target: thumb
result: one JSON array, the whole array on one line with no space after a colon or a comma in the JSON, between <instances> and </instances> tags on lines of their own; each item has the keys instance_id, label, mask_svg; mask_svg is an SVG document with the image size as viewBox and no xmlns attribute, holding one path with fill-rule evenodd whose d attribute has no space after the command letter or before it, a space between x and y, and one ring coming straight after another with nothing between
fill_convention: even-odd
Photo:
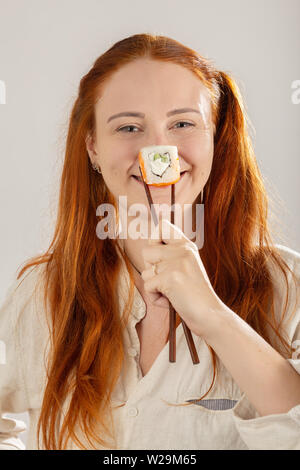
<instances>
[{"instance_id":1,"label":"thumb","mask_svg":"<svg viewBox=\"0 0 300 470\"><path fill-rule=\"evenodd\" d=\"M148 295L148 297L151 303L154 306L165 308L167 308L169 305L169 300L162 294L158 292L154 293L153 292L149 292ZM146 261L145 262L145 269L151 268L152 264Z\"/></svg>"},{"instance_id":2,"label":"thumb","mask_svg":"<svg viewBox=\"0 0 300 470\"><path fill-rule=\"evenodd\" d=\"M155 306L163 308L168 308L169 306L169 301L165 296L160 293L149 293L149 299L151 303Z\"/></svg>"}]
</instances>

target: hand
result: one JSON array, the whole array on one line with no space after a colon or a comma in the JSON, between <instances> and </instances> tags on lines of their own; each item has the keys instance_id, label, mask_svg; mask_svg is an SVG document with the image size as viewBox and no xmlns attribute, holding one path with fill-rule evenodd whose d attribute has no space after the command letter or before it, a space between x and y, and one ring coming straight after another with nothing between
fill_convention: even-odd
<instances>
[{"instance_id":1,"label":"hand","mask_svg":"<svg viewBox=\"0 0 300 470\"><path fill-rule=\"evenodd\" d=\"M168 306L169 300L178 314L186 324L196 335L204 337L217 321L217 311L228 309L215 292L212 287L203 264L196 244L189 240L181 230L166 219L162 219L157 226L157 239L149 239L147 247L141 250L146 268L141 274L144 281L144 290L152 294L154 306ZM156 274L151 265L156 264Z\"/></svg>"}]
</instances>

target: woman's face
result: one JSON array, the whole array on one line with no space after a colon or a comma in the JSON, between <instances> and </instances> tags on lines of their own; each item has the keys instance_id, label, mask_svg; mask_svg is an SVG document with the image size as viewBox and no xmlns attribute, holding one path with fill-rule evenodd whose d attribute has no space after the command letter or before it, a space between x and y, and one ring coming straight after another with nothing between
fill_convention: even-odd
<instances>
[{"instance_id":1,"label":"woman's face","mask_svg":"<svg viewBox=\"0 0 300 470\"><path fill-rule=\"evenodd\" d=\"M208 179L212 167L214 127L212 120L210 97L207 89L193 73L180 65L146 59L139 59L124 66L111 77L102 89L102 94L95 106L96 120L96 132L95 141L87 140L87 148L91 161L100 166L105 183L118 202L118 196L127 196L127 206L136 203L148 204L143 184L132 175L140 176L138 157L139 150L143 147L154 145L170 145L177 146L181 172L186 171L175 185L176 204L193 204ZM150 186L153 202L159 204L170 204L170 186L160 187ZM118 116L121 112L125 115Z\"/></svg>"}]
</instances>

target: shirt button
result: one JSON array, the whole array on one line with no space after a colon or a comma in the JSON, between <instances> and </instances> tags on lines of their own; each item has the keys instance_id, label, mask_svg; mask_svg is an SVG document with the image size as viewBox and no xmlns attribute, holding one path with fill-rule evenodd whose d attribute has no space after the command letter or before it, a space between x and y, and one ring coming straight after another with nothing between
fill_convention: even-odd
<instances>
[{"instance_id":1,"label":"shirt button","mask_svg":"<svg viewBox=\"0 0 300 470\"><path fill-rule=\"evenodd\" d=\"M134 417L137 416L138 412L137 408L133 407L132 407L130 408L129 408L128 412L128 416Z\"/></svg>"},{"instance_id":2,"label":"shirt button","mask_svg":"<svg viewBox=\"0 0 300 470\"><path fill-rule=\"evenodd\" d=\"M128 354L131 356L133 356L133 357L137 355L137 351L133 348L129 348L128 350Z\"/></svg>"}]
</instances>

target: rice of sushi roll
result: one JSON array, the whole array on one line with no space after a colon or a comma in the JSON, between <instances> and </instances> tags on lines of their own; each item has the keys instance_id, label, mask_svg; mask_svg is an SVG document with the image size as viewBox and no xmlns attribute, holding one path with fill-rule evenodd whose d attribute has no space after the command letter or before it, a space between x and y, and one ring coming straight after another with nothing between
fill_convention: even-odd
<instances>
[{"instance_id":1,"label":"rice of sushi roll","mask_svg":"<svg viewBox=\"0 0 300 470\"><path fill-rule=\"evenodd\" d=\"M160 145L158 146L155 145L141 148L138 157L143 178L146 184L156 186L163 186L176 183L180 178L180 167L178 155L177 146Z\"/></svg>"}]
</instances>

